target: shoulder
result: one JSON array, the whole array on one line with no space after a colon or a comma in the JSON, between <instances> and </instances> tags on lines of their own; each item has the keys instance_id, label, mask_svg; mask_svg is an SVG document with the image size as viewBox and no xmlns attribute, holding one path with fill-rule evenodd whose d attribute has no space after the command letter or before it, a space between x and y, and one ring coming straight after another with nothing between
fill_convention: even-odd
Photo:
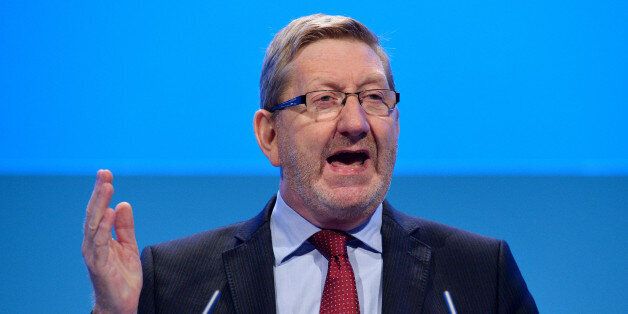
<instances>
[{"instance_id":1,"label":"shoulder","mask_svg":"<svg viewBox=\"0 0 628 314\"><path fill-rule=\"evenodd\" d=\"M216 259L220 259L222 253L237 246L255 236L260 232L262 226L268 222L268 212L265 210L252 219L219 228L194 234L190 236L153 245L146 247L144 251L149 251L154 257L167 258L178 260L182 259L193 260L200 258L208 259L212 258Z\"/></svg>"},{"instance_id":2,"label":"shoulder","mask_svg":"<svg viewBox=\"0 0 628 314\"><path fill-rule=\"evenodd\" d=\"M396 210L388 202L384 202L384 209L383 220L411 237L412 237L436 251L446 252L451 251L455 251L459 254L463 253L475 255L476 254L488 254L496 256L499 251L503 241L463 230L440 223L416 217L411 216Z\"/></svg>"},{"instance_id":3,"label":"shoulder","mask_svg":"<svg viewBox=\"0 0 628 314\"><path fill-rule=\"evenodd\" d=\"M186 257L211 254L213 252L221 252L236 245L236 240L235 235L246 222L238 223L212 230L202 232L182 238L169 241L148 246L144 250L150 250L153 255L158 255L161 257Z\"/></svg>"},{"instance_id":4,"label":"shoulder","mask_svg":"<svg viewBox=\"0 0 628 314\"><path fill-rule=\"evenodd\" d=\"M389 237L383 241L395 244L390 246L405 249L419 246L421 254L414 254L423 264L430 282L429 297L426 298L425 308L438 309L442 300L442 290L454 291L457 295L459 304L467 303L468 308L480 313L494 311L496 306L499 313L538 313L535 304L508 246L505 241L483 236L435 222L410 216L395 210L391 205L384 201L382 235ZM398 245L403 242L407 245ZM386 255L386 247L383 254Z\"/></svg>"},{"instance_id":5,"label":"shoulder","mask_svg":"<svg viewBox=\"0 0 628 314\"><path fill-rule=\"evenodd\" d=\"M207 291L222 290L227 283L226 273L223 258L224 253L241 246L247 237L256 237L264 223L262 213L253 219L217 229L199 233L183 238L149 246L143 250L141 256L143 279L143 285L140 300L141 312L155 312L154 308L159 308L165 311L180 312L200 312L207 301Z\"/></svg>"},{"instance_id":6,"label":"shoulder","mask_svg":"<svg viewBox=\"0 0 628 314\"><path fill-rule=\"evenodd\" d=\"M141 255L143 279L143 286L140 298L140 308L145 312L153 312L155 308L178 310L175 312L200 312L207 302L207 291L222 290L227 283L225 265L223 261L224 254L246 245L248 241L263 237L270 237L267 218L267 213L265 209L262 213L249 220L220 228L195 234L187 237L149 246L144 249Z\"/></svg>"}]
</instances>

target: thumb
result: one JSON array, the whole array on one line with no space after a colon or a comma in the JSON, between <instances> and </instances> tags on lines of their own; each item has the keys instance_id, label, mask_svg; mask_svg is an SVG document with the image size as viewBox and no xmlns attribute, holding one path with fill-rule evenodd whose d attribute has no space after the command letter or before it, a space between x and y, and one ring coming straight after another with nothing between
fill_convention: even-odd
<instances>
[{"instance_id":1,"label":"thumb","mask_svg":"<svg viewBox=\"0 0 628 314\"><path fill-rule=\"evenodd\" d=\"M115 220L114 224L115 232L117 240L121 243L127 243L132 245L137 246L134 227L134 220L133 215L132 208L130 204L126 202L120 202L115 208Z\"/></svg>"}]
</instances>

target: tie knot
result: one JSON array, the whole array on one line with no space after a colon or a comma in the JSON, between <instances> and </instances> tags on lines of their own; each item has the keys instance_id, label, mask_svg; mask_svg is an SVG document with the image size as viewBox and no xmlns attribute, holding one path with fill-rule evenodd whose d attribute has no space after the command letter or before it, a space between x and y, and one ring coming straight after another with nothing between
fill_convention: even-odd
<instances>
[{"instance_id":1,"label":"tie knot","mask_svg":"<svg viewBox=\"0 0 628 314\"><path fill-rule=\"evenodd\" d=\"M335 256L342 257L347 254L346 244L350 236L344 232L335 230L321 230L310 237L309 240L316 248L320 252L328 259Z\"/></svg>"}]
</instances>

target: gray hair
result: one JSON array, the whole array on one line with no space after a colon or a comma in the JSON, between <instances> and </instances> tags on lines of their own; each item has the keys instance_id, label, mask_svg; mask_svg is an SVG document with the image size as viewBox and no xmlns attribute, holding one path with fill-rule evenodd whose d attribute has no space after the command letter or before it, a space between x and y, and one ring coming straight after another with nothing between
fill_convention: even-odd
<instances>
[{"instance_id":1,"label":"gray hair","mask_svg":"<svg viewBox=\"0 0 628 314\"><path fill-rule=\"evenodd\" d=\"M388 82L389 88L394 89L393 77L388 56L379 43L379 38L364 25L356 20L348 17L319 14L315 14L295 19L274 36L266 51L260 79L260 105L261 109L267 109L279 103L281 94L285 91L289 74L289 64L296 56L299 51L308 45L323 39L353 39L363 42L372 48L382 61Z\"/></svg>"}]
</instances>

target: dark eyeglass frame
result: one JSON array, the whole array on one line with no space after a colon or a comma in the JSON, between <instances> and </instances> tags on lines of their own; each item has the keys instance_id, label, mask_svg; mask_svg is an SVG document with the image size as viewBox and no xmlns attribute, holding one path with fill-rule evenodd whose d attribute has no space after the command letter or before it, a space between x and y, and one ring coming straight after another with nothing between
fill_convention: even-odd
<instances>
[{"instance_id":1,"label":"dark eyeglass frame","mask_svg":"<svg viewBox=\"0 0 628 314\"><path fill-rule=\"evenodd\" d=\"M400 93L393 90L387 89L370 89L351 93L346 92L331 90L322 90L312 91L307 93L303 95L297 96L293 98L279 104L273 106L267 109L271 113L276 111L303 104L307 106L306 101L307 95L311 93L322 92L335 92L344 94L345 96L341 104L343 106L345 105L347 100L350 95L355 95L358 99L359 104L362 106L362 102L359 95L365 92L382 90L391 91L395 93L395 103L391 105L385 104L389 109L388 113L392 112L400 100Z\"/></svg>"}]
</instances>

